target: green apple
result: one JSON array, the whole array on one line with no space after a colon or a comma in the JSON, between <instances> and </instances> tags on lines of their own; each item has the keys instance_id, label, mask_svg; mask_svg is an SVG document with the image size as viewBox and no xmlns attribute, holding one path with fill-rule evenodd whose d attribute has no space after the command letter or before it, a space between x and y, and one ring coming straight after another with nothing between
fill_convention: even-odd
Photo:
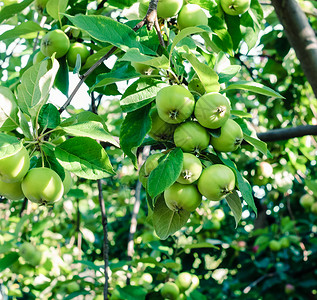
<instances>
[{"instance_id":1,"label":"green apple","mask_svg":"<svg viewBox=\"0 0 317 300\"><path fill-rule=\"evenodd\" d=\"M228 98L219 93L208 93L199 98L196 104L194 113L197 120L204 127L212 129L216 129L224 125L227 120L229 119L230 115L230 102Z\"/></svg>"},{"instance_id":2,"label":"green apple","mask_svg":"<svg viewBox=\"0 0 317 300\"><path fill-rule=\"evenodd\" d=\"M199 5L195 4L185 4L180 11L177 19L177 23L180 29L183 29L187 27L194 27L200 25L208 25L208 18L206 14L202 8Z\"/></svg>"},{"instance_id":3,"label":"green apple","mask_svg":"<svg viewBox=\"0 0 317 300\"><path fill-rule=\"evenodd\" d=\"M220 2L221 6L225 13L229 15L236 16L244 13L249 9L251 2L251 0L220 0Z\"/></svg>"},{"instance_id":4,"label":"green apple","mask_svg":"<svg viewBox=\"0 0 317 300\"><path fill-rule=\"evenodd\" d=\"M200 204L202 200L202 198L195 185L189 184L184 185L177 182L171 186L164 191L164 196L165 202L168 208L173 211L176 212L183 210L190 212L194 211Z\"/></svg>"},{"instance_id":5,"label":"green apple","mask_svg":"<svg viewBox=\"0 0 317 300\"><path fill-rule=\"evenodd\" d=\"M175 282L176 284L179 288L180 292L183 292L187 290L191 286L192 282L192 275L190 273L186 272L181 272L177 277Z\"/></svg>"},{"instance_id":6,"label":"green apple","mask_svg":"<svg viewBox=\"0 0 317 300\"><path fill-rule=\"evenodd\" d=\"M191 116L194 110L195 105L195 101L193 96L185 87L178 85L173 85L166 87L162 88L157 94L156 100L156 104L159 117L164 121L168 123L175 124L181 123Z\"/></svg>"},{"instance_id":7,"label":"green apple","mask_svg":"<svg viewBox=\"0 0 317 300\"><path fill-rule=\"evenodd\" d=\"M164 19L172 17L176 15L179 11L183 5L183 0L158 0L157 9L157 16L160 18L164 18ZM139 9L139 15L142 19L146 14L149 6L150 0L140 0Z\"/></svg>"},{"instance_id":8,"label":"green apple","mask_svg":"<svg viewBox=\"0 0 317 300\"><path fill-rule=\"evenodd\" d=\"M161 153L155 153L148 157L146 161L145 162L145 176L149 176L152 171L157 167L159 163L159 159L165 154Z\"/></svg>"},{"instance_id":9,"label":"green apple","mask_svg":"<svg viewBox=\"0 0 317 300\"><path fill-rule=\"evenodd\" d=\"M160 292L162 296L163 297L167 299L173 300L177 300L178 297L180 293L178 286L175 283L171 282L166 282L161 289Z\"/></svg>"},{"instance_id":10,"label":"green apple","mask_svg":"<svg viewBox=\"0 0 317 300\"><path fill-rule=\"evenodd\" d=\"M42 257L42 253L32 244L28 242L24 242L20 247L19 250L19 254L25 261L33 266L37 266L41 263Z\"/></svg>"},{"instance_id":11,"label":"green apple","mask_svg":"<svg viewBox=\"0 0 317 300\"><path fill-rule=\"evenodd\" d=\"M77 42L70 44L70 46L66 56L67 58L68 65L73 68L75 67L78 54L80 57L81 65L84 65L86 61L90 54L89 50L87 48L84 44Z\"/></svg>"},{"instance_id":12,"label":"green apple","mask_svg":"<svg viewBox=\"0 0 317 300\"><path fill-rule=\"evenodd\" d=\"M198 189L200 193L208 199L215 201L219 201L224 198L234 190L235 186L235 175L233 171L228 167L224 165L218 164L214 164L204 169L198 181Z\"/></svg>"},{"instance_id":13,"label":"green apple","mask_svg":"<svg viewBox=\"0 0 317 300\"><path fill-rule=\"evenodd\" d=\"M269 243L269 247L272 251L277 252L281 249L281 243L279 241L275 240L271 240Z\"/></svg>"},{"instance_id":14,"label":"green apple","mask_svg":"<svg viewBox=\"0 0 317 300\"><path fill-rule=\"evenodd\" d=\"M289 241L288 237L285 236L281 238L279 242L280 242L282 248L288 248L290 245L290 239Z\"/></svg>"},{"instance_id":15,"label":"green apple","mask_svg":"<svg viewBox=\"0 0 317 300\"><path fill-rule=\"evenodd\" d=\"M311 208L315 201L314 196L313 196L309 194L303 194L305 195L301 196L300 201L301 206L305 208L305 209L309 209Z\"/></svg>"},{"instance_id":16,"label":"green apple","mask_svg":"<svg viewBox=\"0 0 317 300\"><path fill-rule=\"evenodd\" d=\"M200 177L202 170L202 165L200 161L195 155L188 153L183 153L183 165L181 173L177 181L178 182L182 184L190 184L194 182Z\"/></svg>"},{"instance_id":17,"label":"green apple","mask_svg":"<svg viewBox=\"0 0 317 300\"><path fill-rule=\"evenodd\" d=\"M311 212L316 215L317 215L317 202L316 202L312 204L311 208Z\"/></svg>"},{"instance_id":18,"label":"green apple","mask_svg":"<svg viewBox=\"0 0 317 300\"><path fill-rule=\"evenodd\" d=\"M184 151L189 152L193 152L196 154L207 148L209 144L210 140L210 136L207 130L198 123L193 121L189 121L182 124L177 127L174 133L174 142L176 146L181 148Z\"/></svg>"},{"instance_id":19,"label":"green apple","mask_svg":"<svg viewBox=\"0 0 317 300\"><path fill-rule=\"evenodd\" d=\"M25 147L22 147L18 152L14 154L0 159L0 180L6 182L20 182L26 174L28 171L30 165L30 161L28 152Z\"/></svg>"},{"instance_id":20,"label":"green apple","mask_svg":"<svg viewBox=\"0 0 317 300\"><path fill-rule=\"evenodd\" d=\"M49 57L53 55L53 53L56 53L55 57L58 58L63 57L68 51L70 46L70 42L68 37L62 30L58 29L57 29L47 33L42 39L41 42L41 51L45 56L49 56Z\"/></svg>"},{"instance_id":21,"label":"green apple","mask_svg":"<svg viewBox=\"0 0 317 300\"><path fill-rule=\"evenodd\" d=\"M70 39L75 39L79 37L81 33L81 30L74 26L70 25L64 25L64 27L63 25L61 29L69 38Z\"/></svg>"},{"instance_id":22,"label":"green apple","mask_svg":"<svg viewBox=\"0 0 317 300\"><path fill-rule=\"evenodd\" d=\"M68 293L72 293L80 290L80 285L75 281L74 281L67 283L66 288L66 289Z\"/></svg>"},{"instance_id":23,"label":"green apple","mask_svg":"<svg viewBox=\"0 0 317 300\"><path fill-rule=\"evenodd\" d=\"M173 139L174 132L177 126L176 124L171 124L164 121L159 117L158 113L156 108L155 108L151 110L150 115L152 123L151 129L149 133L148 132L149 136L158 141L172 141Z\"/></svg>"},{"instance_id":24,"label":"green apple","mask_svg":"<svg viewBox=\"0 0 317 300\"><path fill-rule=\"evenodd\" d=\"M0 195L10 200L19 200L23 198L25 197L21 188L21 182L11 182L13 183L8 182L4 182L0 180Z\"/></svg>"},{"instance_id":25,"label":"green apple","mask_svg":"<svg viewBox=\"0 0 317 300\"><path fill-rule=\"evenodd\" d=\"M243 140L243 133L241 128L234 120L230 119L229 119L222 125L221 129L221 133L219 137L211 136L210 143L213 147L216 150L220 152L232 152L238 149L241 144Z\"/></svg>"},{"instance_id":26,"label":"green apple","mask_svg":"<svg viewBox=\"0 0 317 300\"><path fill-rule=\"evenodd\" d=\"M206 91L202 83L199 78L193 78L190 82L189 81L188 88L190 92L197 93L201 95L205 94Z\"/></svg>"},{"instance_id":27,"label":"green apple","mask_svg":"<svg viewBox=\"0 0 317 300\"><path fill-rule=\"evenodd\" d=\"M46 5L48 1L49 0L35 0L34 3L36 11L37 11L41 14L43 14L46 7Z\"/></svg>"},{"instance_id":28,"label":"green apple","mask_svg":"<svg viewBox=\"0 0 317 300\"><path fill-rule=\"evenodd\" d=\"M133 66L136 71L141 74L146 75L150 75L152 74L154 70L151 66L144 64L140 62L137 62L133 61L132 63L131 61L131 66Z\"/></svg>"},{"instance_id":29,"label":"green apple","mask_svg":"<svg viewBox=\"0 0 317 300\"><path fill-rule=\"evenodd\" d=\"M61 199L63 195L64 191L63 183L59 176L56 172L51 169L44 167L36 168L30 170L25 177L22 182L22 190L24 194L30 201L41 204L49 204L57 201Z\"/></svg>"},{"instance_id":30,"label":"green apple","mask_svg":"<svg viewBox=\"0 0 317 300\"><path fill-rule=\"evenodd\" d=\"M34 55L33 60L33 64L36 64L41 62L47 57L40 51L39 51Z\"/></svg>"}]
</instances>

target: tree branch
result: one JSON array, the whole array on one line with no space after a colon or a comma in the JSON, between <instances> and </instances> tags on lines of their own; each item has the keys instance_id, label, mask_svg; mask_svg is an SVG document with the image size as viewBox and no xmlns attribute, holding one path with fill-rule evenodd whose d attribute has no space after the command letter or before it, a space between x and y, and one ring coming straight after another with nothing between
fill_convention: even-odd
<instances>
[{"instance_id":1,"label":"tree branch","mask_svg":"<svg viewBox=\"0 0 317 300\"><path fill-rule=\"evenodd\" d=\"M268 132L257 133L258 138L263 141L266 142L272 142L277 141L286 140L298 137L302 137L308 135L317 135L317 125L300 125L302 126L293 127L289 128L277 129L266 131Z\"/></svg>"},{"instance_id":2,"label":"tree branch","mask_svg":"<svg viewBox=\"0 0 317 300\"><path fill-rule=\"evenodd\" d=\"M317 39L314 31L310 25L306 16L300 7L297 1L293 0L271 0L279 19L284 28L285 33L291 45L294 49L299 60L304 73L314 92L316 99L317 97L317 83L316 79L317 67Z\"/></svg>"}]
</instances>

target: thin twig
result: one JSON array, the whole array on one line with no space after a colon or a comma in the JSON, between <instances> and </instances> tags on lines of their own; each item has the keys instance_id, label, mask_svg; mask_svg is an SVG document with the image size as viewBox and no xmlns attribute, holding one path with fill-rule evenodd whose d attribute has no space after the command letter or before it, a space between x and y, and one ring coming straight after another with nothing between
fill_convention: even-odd
<instances>
[{"instance_id":1,"label":"thin twig","mask_svg":"<svg viewBox=\"0 0 317 300\"><path fill-rule=\"evenodd\" d=\"M28 203L28 199L25 197L23 201L21 209L19 213L19 217L21 218L25 209L27 208Z\"/></svg>"}]
</instances>

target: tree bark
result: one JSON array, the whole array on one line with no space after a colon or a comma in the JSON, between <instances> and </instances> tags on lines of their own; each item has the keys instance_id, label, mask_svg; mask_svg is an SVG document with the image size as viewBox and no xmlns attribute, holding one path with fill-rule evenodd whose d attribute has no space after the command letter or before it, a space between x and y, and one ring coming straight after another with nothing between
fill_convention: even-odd
<instances>
[{"instance_id":1,"label":"tree bark","mask_svg":"<svg viewBox=\"0 0 317 300\"><path fill-rule=\"evenodd\" d=\"M314 31L310 25L306 16L296 0L271 0L279 19L284 28L285 33L291 45L294 49L299 60L303 71L314 92L316 99L317 97L317 82L316 78L317 68L317 39Z\"/></svg>"}]
</instances>

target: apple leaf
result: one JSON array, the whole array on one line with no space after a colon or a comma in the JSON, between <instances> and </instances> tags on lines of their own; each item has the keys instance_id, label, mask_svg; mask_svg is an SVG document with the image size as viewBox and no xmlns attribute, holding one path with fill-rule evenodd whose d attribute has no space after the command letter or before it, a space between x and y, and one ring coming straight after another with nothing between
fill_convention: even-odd
<instances>
[{"instance_id":1,"label":"apple leaf","mask_svg":"<svg viewBox=\"0 0 317 300\"><path fill-rule=\"evenodd\" d=\"M60 123L60 115L57 108L52 104L50 103L46 104L41 108L38 118L38 121L39 125L43 128L48 128L52 129L57 127Z\"/></svg>"},{"instance_id":2,"label":"apple leaf","mask_svg":"<svg viewBox=\"0 0 317 300\"><path fill-rule=\"evenodd\" d=\"M190 212L183 210L178 212L174 212L167 207L163 196L160 196L157 200L154 208L153 217L152 215L153 220L153 224L157 235L163 240L167 239L171 235L182 228L187 222L190 216Z\"/></svg>"},{"instance_id":3,"label":"apple leaf","mask_svg":"<svg viewBox=\"0 0 317 300\"><path fill-rule=\"evenodd\" d=\"M1 259L0 260L0 272L4 271L5 269L9 267L17 261L19 257L19 254L16 252L11 252L6 255Z\"/></svg>"},{"instance_id":4,"label":"apple leaf","mask_svg":"<svg viewBox=\"0 0 317 300\"><path fill-rule=\"evenodd\" d=\"M92 139L88 137L75 137L67 140L58 146L55 150L55 154L58 161L65 169L75 174L80 177L88 179L99 179L108 177L111 175L115 174L107 154L103 148L99 143Z\"/></svg>"},{"instance_id":5,"label":"apple leaf","mask_svg":"<svg viewBox=\"0 0 317 300\"><path fill-rule=\"evenodd\" d=\"M22 145L21 141L17 140L19 139L15 137L4 133L0 133L0 157L1 159L15 154L16 153L20 150L21 150L23 145Z\"/></svg>"},{"instance_id":6,"label":"apple leaf","mask_svg":"<svg viewBox=\"0 0 317 300\"><path fill-rule=\"evenodd\" d=\"M267 148L267 144L264 142L256 138L250 136L245 133L243 135L244 140L253 146L263 154L267 156L268 158L272 158L272 156L268 149Z\"/></svg>"},{"instance_id":7,"label":"apple leaf","mask_svg":"<svg viewBox=\"0 0 317 300\"><path fill-rule=\"evenodd\" d=\"M8 19L21 12L22 11L34 1L35 0L25 0L19 3L14 3L10 5L6 5L1 7L0 16L0 24L4 22L3 21Z\"/></svg>"},{"instance_id":8,"label":"apple leaf","mask_svg":"<svg viewBox=\"0 0 317 300\"><path fill-rule=\"evenodd\" d=\"M61 19L63 16L63 15L65 12L68 5L68 0L49 0L46 5L46 9L48 13L53 19L58 20L61 24Z\"/></svg>"},{"instance_id":9,"label":"apple leaf","mask_svg":"<svg viewBox=\"0 0 317 300\"><path fill-rule=\"evenodd\" d=\"M17 113L18 113L18 109L15 97L11 90L9 88L2 86L0 86L0 131L11 131L15 129L19 126L19 121Z\"/></svg>"},{"instance_id":10,"label":"apple leaf","mask_svg":"<svg viewBox=\"0 0 317 300\"><path fill-rule=\"evenodd\" d=\"M226 200L230 208L233 213L236 222L236 226L237 228L239 221L240 223L242 212L242 206L241 201L236 191L234 190L231 194L226 197Z\"/></svg>"},{"instance_id":11,"label":"apple leaf","mask_svg":"<svg viewBox=\"0 0 317 300\"><path fill-rule=\"evenodd\" d=\"M183 151L179 148L177 148L172 151L168 153L160 159L158 165L150 174L148 180L147 186L147 190L149 194L153 199L169 187L176 181L180 174L183 166Z\"/></svg>"}]
</instances>

